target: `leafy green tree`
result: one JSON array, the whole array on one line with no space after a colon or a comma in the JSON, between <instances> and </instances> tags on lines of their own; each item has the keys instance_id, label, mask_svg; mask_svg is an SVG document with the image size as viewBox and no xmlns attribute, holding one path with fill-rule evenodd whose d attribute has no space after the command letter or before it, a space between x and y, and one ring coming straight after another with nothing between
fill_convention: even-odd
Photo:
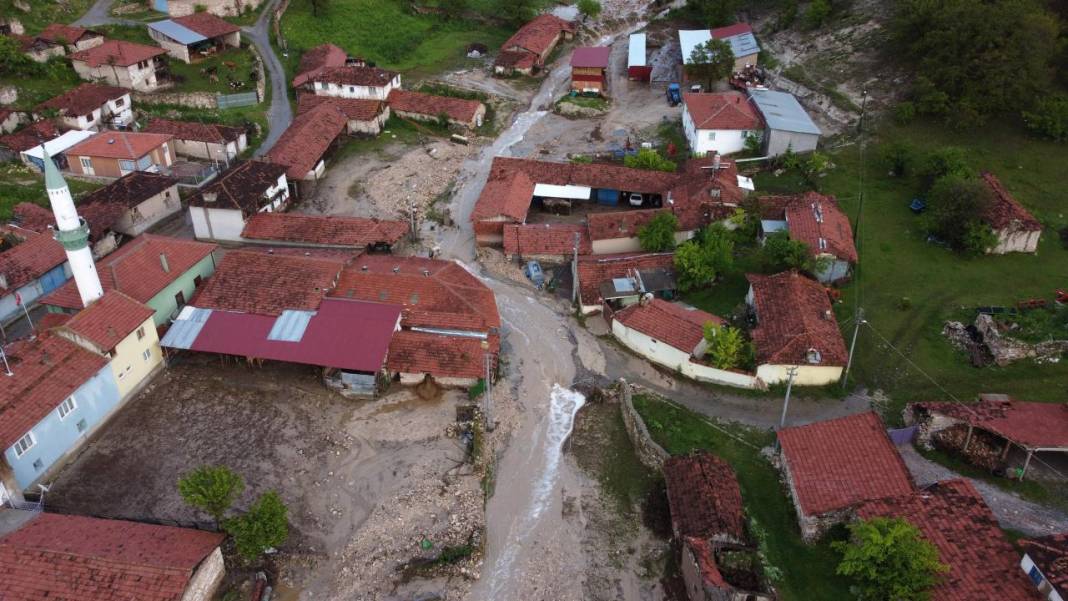
<instances>
[{"instance_id":1,"label":"leafy green tree","mask_svg":"<svg viewBox=\"0 0 1068 601\"><path fill-rule=\"evenodd\" d=\"M655 149L647 148L642 148L635 154L624 157L624 165L630 168L652 170L668 172L674 172L677 168L677 164L661 156Z\"/></svg>"},{"instance_id":2,"label":"leafy green tree","mask_svg":"<svg viewBox=\"0 0 1068 601\"><path fill-rule=\"evenodd\" d=\"M10 78L21 77L38 74L41 70L41 66L23 53L16 38L8 36L0 36L0 74Z\"/></svg>"},{"instance_id":3,"label":"leafy green tree","mask_svg":"<svg viewBox=\"0 0 1068 601\"><path fill-rule=\"evenodd\" d=\"M739 4L738 0L689 0L688 7L706 21L709 26L714 27L719 27L731 24L735 21L735 16Z\"/></svg>"},{"instance_id":4,"label":"leafy green tree","mask_svg":"<svg viewBox=\"0 0 1068 601\"><path fill-rule=\"evenodd\" d=\"M224 515L244 488L243 478L224 466L201 466L183 476L178 483L179 492L186 503L207 513L213 517L217 525L222 522Z\"/></svg>"},{"instance_id":5,"label":"leafy green tree","mask_svg":"<svg viewBox=\"0 0 1068 601\"><path fill-rule=\"evenodd\" d=\"M826 267L826 259L817 259L813 254L807 244L799 240L792 240L787 233L779 231L767 236L762 251L769 268L774 271L793 269L810 273L817 273Z\"/></svg>"},{"instance_id":6,"label":"leafy green tree","mask_svg":"<svg viewBox=\"0 0 1068 601\"><path fill-rule=\"evenodd\" d=\"M596 19L600 14L602 10L602 6L598 0L579 0L578 5L578 9L582 15L589 18Z\"/></svg>"},{"instance_id":7,"label":"leafy green tree","mask_svg":"<svg viewBox=\"0 0 1068 601\"><path fill-rule=\"evenodd\" d=\"M233 537L237 552L248 561L253 561L269 549L276 547L284 543L288 536L287 508L275 491L268 491L257 499L245 514L225 521L225 529Z\"/></svg>"},{"instance_id":8,"label":"leafy green tree","mask_svg":"<svg viewBox=\"0 0 1068 601\"><path fill-rule=\"evenodd\" d=\"M638 230L638 236L640 245L643 250L649 252L663 252L673 250L676 244L675 236L678 226L678 220L675 215L667 211L662 211L655 216L645 225Z\"/></svg>"},{"instance_id":9,"label":"leafy green tree","mask_svg":"<svg viewBox=\"0 0 1068 601\"><path fill-rule=\"evenodd\" d=\"M812 0L809 5L804 14L805 25L811 29L815 29L821 27L827 20L830 16L832 7L828 0Z\"/></svg>"},{"instance_id":10,"label":"leafy green tree","mask_svg":"<svg viewBox=\"0 0 1068 601\"><path fill-rule=\"evenodd\" d=\"M1041 136L1060 142L1068 142L1068 94L1052 94L1038 99L1032 111L1023 111L1023 117L1028 129Z\"/></svg>"},{"instance_id":11,"label":"leafy green tree","mask_svg":"<svg viewBox=\"0 0 1068 601\"><path fill-rule=\"evenodd\" d=\"M717 277L733 269L733 257L734 243L731 233L722 225L716 224L699 231L693 239L682 244L676 250L674 262L679 278L679 286L683 291L697 289L708 285Z\"/></svg>"},{"instance_id":12,"label":"leafy green tree","mask_svg":"<svg viewBox=\"0 0 1068 601\"><path fill-rule=\"evenodd\" d=\"M724 40L712 39L707 42L696 46L692 51L688 61L684 66L687 75L690 79L699 80L706 80L708 89L712 89L712 83L726 78L733 73L735 58L729 43Z\"/></svg>"},{"instance_id":13,"label":"leafy green tree","mask_svg":"<svg viewBox=\"0 0 1068 601\"><path fill-rule=\"evenodd\" d=\"M916 74L911 94L919 112L943 117L960 127L983 124L990 116L1007 112L1019 105L1019 99L1035 97L1049 87L1052 63L1058 50L1058 20L1046 11L1044 3L1027 0L946 0L934 2L927 0L899 0L890 31L901 57Z\"/></svg>"},{"instance_id":14,"label":"leafy green tree","mask_svg":"<svg viewBox=\"0 0 1068 601\"><path fill-rule=\"evenodd\" d=\"M971 254L981 254L989 248L990 235L985 235L982 230L991 231L983 219L988 212L994 201L993 193L985 183L976 178L964 178L951 174L936 180L927 197L927 210L924 221L927 232L945 241L955 251Z\"/></svg>"},{"instance_id":15,"label":"leafy green tree","mask_svg":"<svg viewBox=\"0 0 1068 601\"><path fill-rule=\"evenodd\" d=\"M930 152L924 159L921 165L919 173L924 192L929 191L937 180L947 177L954 177L960 179L966 179L971 176L972 170L968 162L966 150L958 147L943 147Z\"/></svg>"},{"instance_id":16,"label":"leafy green tree","mask_svg":"<svg viewBox=\"0 0 1068 601\"><path fill-rule=\"evenodd\" d=\"M930 589L938 583L940 575L948 571L948 567L941 563L937 548L922 537L918 529L903 519L878 517L870 520L856 521L849 525L850 541L835 541L832 546L844 555L837 568L837 573L853 580L855 593L860 601L926 601L930 599Z\"/></svg>"},{"instance_id":17,"label":"leafy green tree","mask_svg":"<svg viewBox=\"0 0 1068 601\"><path fill-rule=\"evenodd\" d=\"M539 4L539 0L497 0L497 13L516 26L521 26L534 17Z\"/></svg>"},{"instance_id":18,"label":"leafy green tree","mask_svg":"<svg viewBox=\"0 0 1068 601\"><path fill-rule=\"evenodd\" d=\"M740 329L724 325L720 325L710 321L704 324L704 338L707 343L706 355L715 367L721 369L733 369L739 367L745 359L747 343Z\"/></svg>"}]
</instances>

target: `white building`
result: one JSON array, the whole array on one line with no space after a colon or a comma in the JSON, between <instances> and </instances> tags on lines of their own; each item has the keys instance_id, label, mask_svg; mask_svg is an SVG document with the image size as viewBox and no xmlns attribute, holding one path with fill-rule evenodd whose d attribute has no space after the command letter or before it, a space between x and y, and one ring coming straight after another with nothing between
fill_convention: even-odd
<instances>
[{"instance_id":1,"label":"white building","mask_svg":"<svg viewBox=\"0 0 1068 601\"><path fill-rule=\"evenodd\" d=\"M390 91L401 88L401 77L398 73L374 67L347 65L343 66L323 68L312 80L312 86L316 95L344 98L387 101Z\"/></svg>"},{"instance_id":2,"label":"white building","mask_svg":"<svg viewBox=\"0 0 1068 601\"><path fill-rule=\"evenodd\" d=\"M98 131L103 128L122 128L128 126L133 120L132 104L130 90L121 87L89 83L85 83L37 106L34 111L38 117L45 117L47 112L55 111L60 122L68 128L89 131Z\"/></svg>"},{"instance_id":3,"label":"white building","mask_svg":"<svg viewBox=\"0 0 1068 601\"><path fill-rule=\"evenodd\" d=\"M683 111L682 120L685 134L692 150L695 154L702 155L709 153L731 154L745 149L747 141L750 137L763 138L764 122L753 104L740 92L728 92L726 93L683 93Z\"/></svg>"},{"instance_id":4,"label":"white building","mask_svg":"<svg viewBox=\"0 0 1068 601\"><path fill-rule=\"evenodd\" d=\"M289 189L285 166L263 161L250 160L238 163L227 170L189 199L188 204L196 238L223 241L242 241L241 234L249 217L259 212L280 212L287 208L289 197Z\"/></svg>"}]
</instances>

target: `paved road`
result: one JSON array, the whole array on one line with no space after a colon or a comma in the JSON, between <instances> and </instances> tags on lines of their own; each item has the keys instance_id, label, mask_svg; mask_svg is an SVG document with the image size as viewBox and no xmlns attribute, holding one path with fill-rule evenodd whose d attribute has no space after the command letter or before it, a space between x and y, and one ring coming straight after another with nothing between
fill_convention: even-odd
<instances>
[{"instance_id":1,"label":"paved road","mask_svg":"<svg viewBox=\"0 0 1068 601\"><path fill-rule=\"evenodd\" d=\"M266 113L269 131L263 142L254 154L260 157L269 151L292 122L293 114L288 98L287 79L281 63L270 44L270 39L272 16L279 0L269 0L254 26L242 28L244 33L255 45L263 59L269 77L270 89L270 105Z\"/></svg>"},{"instance_id":2,"label":"paved road","mask_svg":"<svg viewBox=\"0 0 1068 601\"><path fill-rule=\"evenodd\" d=\"M1068 514L1062 511L1034 503L981 480L969 479L984 498L1003 527L1023 532L1032 536L1042 536L1068 531ZM960 478L960 475L939 464L928 460L922 456L910 445L903 445L898 448L916 483L921 486L944 480Z\"/></svg>"},{"instance_id":3,"label":"paved road","mask_svg":"<svg viewBox=\"0 0 1068 601\"><path fill-rule=\"evenodd\" d=\"M97 0L82 17L75 21L73 24L78 26L87 27L116 23L121 21L114 18L110 15L111 6L115 0Z\"/></svg>"}]
</instances>

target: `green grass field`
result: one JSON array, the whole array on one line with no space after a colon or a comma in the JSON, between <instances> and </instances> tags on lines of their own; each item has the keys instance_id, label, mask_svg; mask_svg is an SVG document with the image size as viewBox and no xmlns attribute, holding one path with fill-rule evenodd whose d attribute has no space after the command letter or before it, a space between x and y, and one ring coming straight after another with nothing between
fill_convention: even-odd
<instances>
[{"instance_id":1,"label":"green grass field","mask_svg":"<svg viewBox=\"0 0 1068 601\"><path fill-rule=\"evenodd\" d=\"M682 454L698 449L708 450L729 462L737 473L748 515L765 533L765 552L769 563L782 574L774 583L783 601L838 601L851 598L846 581L834 573L839 557L826 540L814 545L805 545L801 540L794 509L772 465L760 455L758 449L772 443L772 436L767 432L736 426L713 426L702 416L669 402L651 396L635 395L634 405L643 418L655 440L673 455Z\"/></svg>"},{"instance_id":2,"label":"green grass field","mask_svg":"<svg viewBox=\"0 0 1068 601\"><path fill-rule=\"evenodd\" d=\"M0 15L13 17L19 20L23 25L27 35L34 35L38 33L48 25L54 22L69 23L80 18L89 7L93 4L93 0L32 0L28 3L32 8L31 12L26 13L15 7L15 0L0 0Z\"/></svg>"},{"instance_id":3,"label":"green grass field","mask_svg":"<svg viewBox=\"0 0 1068 601\"><path fill-rule=\"evenodd\" d=\"M46 193L44 188L43 177L39 172L26 166L19 162L13 162L0 165L0 220L6 221L11 218L14 206L22 202L30 202L45 207L49 206ZM76 200L82 196L101 187L103 184L85 182L71 178L67 178L72 194Z\"/></svg>"}]
</instances>

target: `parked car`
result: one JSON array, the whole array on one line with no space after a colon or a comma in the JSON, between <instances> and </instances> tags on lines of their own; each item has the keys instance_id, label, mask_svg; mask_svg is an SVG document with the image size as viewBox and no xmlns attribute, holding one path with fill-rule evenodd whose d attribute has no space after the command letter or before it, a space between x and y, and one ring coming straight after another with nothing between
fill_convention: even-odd
<instances>
[{"instance_id":1,"label":"parked car","mask_svg":"<svg viewBox=\"0 0 1068 601\"><path fill-rule=\"evenodd\" d=\"M543 272L539 262L534 260L532 260L527 262L525 269L525 276L540 290L544 286L545 280Z\"/></svg>"},{"instance_id":2,"label":"parked car","mask_svg":"<svg viewBox=\"0 0 1068 601\"><path fill-rule=\"evenodd\" d=\"M681 93L679 83L673 83L669 85L666 94L670 106L674 107L681 103Z\"/></svg>"},{"instance_id":3,"label":"parked car","mask_svg":"<svg viewBox=\"0 0 1068 601\"><path fill-rule=\"evenodd\" d=\"M640 207L644 204L644 199L643 194L639 193L630 193L628 199L630 206L635 207Z\"/></svg>"}]
</instances>

